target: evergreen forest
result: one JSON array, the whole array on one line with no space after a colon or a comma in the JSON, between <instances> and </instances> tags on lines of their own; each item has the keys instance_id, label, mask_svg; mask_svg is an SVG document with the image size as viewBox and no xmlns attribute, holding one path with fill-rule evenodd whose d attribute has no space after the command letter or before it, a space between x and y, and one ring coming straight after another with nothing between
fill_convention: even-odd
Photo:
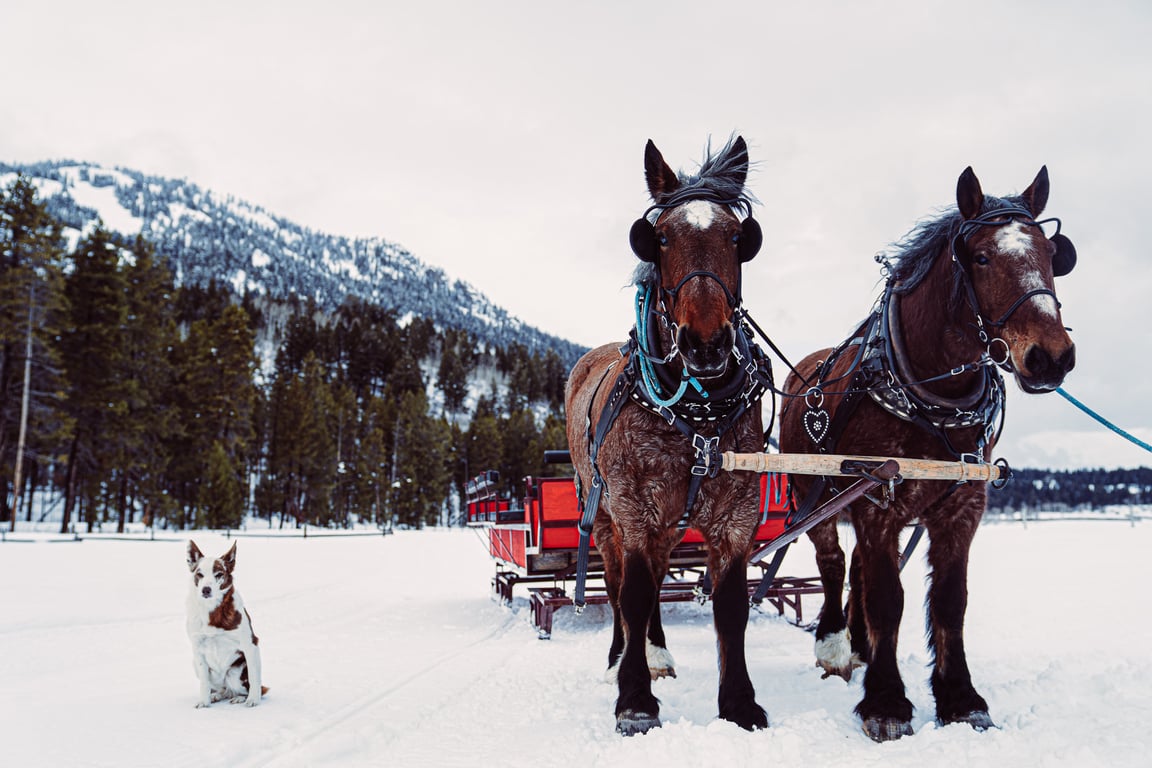
<instances>
[{"instance_id":1,"label":"evergreen forest","mask_svg":"<svg viewBox=\"0 0 1152 768\"><path fill-rule=\"evenodd\" d=\"M127 239L98 225L79 234L50 213L27 178L19 177L0 193L0 522L58 520L61 532L93 527L122 529L132 522L174 529L239 527L247 516L263 517L272 525L348 526L357 523L419 527L457 521L463 486L469 477L496 468L510 493L524 476L569 470L543 465L543 450L567 447L561 408L568 364L556 351L480 341L466 330L442 326L422 317L404 318L362 299L348 297L333 311L297 298L239 294L227 283L176 285L167 257L144 238Z\"/></svg>"}]
</instances>

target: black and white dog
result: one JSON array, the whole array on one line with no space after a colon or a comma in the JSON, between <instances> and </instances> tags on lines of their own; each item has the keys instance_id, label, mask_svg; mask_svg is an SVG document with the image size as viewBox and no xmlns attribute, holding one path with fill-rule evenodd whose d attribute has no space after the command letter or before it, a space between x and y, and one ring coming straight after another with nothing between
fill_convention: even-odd
<instances>
[{"instance_id":1,"label":"black and white dog","mask_svg":"<svg viewBox=\"0 0 1152 768\"><path fill-rule=\"evenodd\" d=\"M193 663L199 682L199 697L196 707L207 707L218 701L229 699L234 703L244 702L248 707L257 706L266 690L261 683L261 656L249 615L232 581L236 557L236 542L222 557L215 559L205 557L193 541L188 541L187 560L192 577L187 603L187 630L193 649Z\"/></svg>"}]
</instances>

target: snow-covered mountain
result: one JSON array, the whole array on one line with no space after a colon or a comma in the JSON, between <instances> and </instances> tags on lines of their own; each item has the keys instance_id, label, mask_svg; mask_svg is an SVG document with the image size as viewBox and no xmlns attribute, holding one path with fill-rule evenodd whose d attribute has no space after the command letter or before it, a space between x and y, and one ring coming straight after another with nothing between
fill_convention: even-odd
<instances>
[{"instance_id":1,"label":"snow-covered mountain","mask_svg":"<svg viewBox=\"0 0 1152 768\"><path fill-rule=\"evenodd\" d=\"M555 350L565 361L574 361L582 351L579 346L522 323L470 285L420 261L401 246L381 238L354 239L312 231L247 202L205 190L187 181L149 176L133 170L72 161L55 161L30 164L0 164L0 187L7 188L20 172L33 180L52 214L78 233L88 231L100 220L107 229L131 237L141 234L169 259L178 284L206 284L213 279L231 284L239 292L251 292L275 299L314 299L321 309L334 310L347 296L354 295L392 310L400 317L410 315L429 319L441 327L465 328L477 339L501 347L517 341L533 351Z\"/></svg>"}]
</instances>

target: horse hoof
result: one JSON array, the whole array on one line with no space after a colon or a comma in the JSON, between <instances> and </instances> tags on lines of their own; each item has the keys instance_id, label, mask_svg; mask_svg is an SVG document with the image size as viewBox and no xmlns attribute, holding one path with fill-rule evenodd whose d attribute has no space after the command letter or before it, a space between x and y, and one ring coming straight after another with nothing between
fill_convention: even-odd
<instances>
[{"instance_id":1,"label":"horse hoof","mask_svg":"<svg viewBox=\"0 0 1152 768\"><path fill-rule=\"evenodd\" d=\"M896 740L905 736L913 735L913 730L909 721L891 717L874 716L866 718L863 722L863 731L871 739L879 743Z\"/></svg>"},{"instance_id":2,"label":"horse hoof","mask_svg":"<svg viewBox=\"0 0 1152 768\"><path fill-rule=\"evenodd\" d=\"M864 665L857 661L857 657L853 657L853 661L847 665L842 667L824 663L818 660L815 665L823 670L821 680L826 679L832 676L836 676L842 678L846 683L850 683L855 668Z\"/></svg>"},{"instance_id":3,"label":"horse hoof","mask_svg":"<svg viewBox=\"0 0 1152 768\"><path fill-rule=\"evenodd\" d=\"M985 711L978 710L967 713L967 714L946 719L937 719L938 725L946 725L956 723L966 723L979 732L983 732L997 727L986 710Z\"/></svg>"},{"instance_id":4,"label":"horse hoof","mask_svg":"<svg viewBox=\"0 0 1152 768\"><path fill-rule=\"evenodd\" d=\"M658 728L661 724L658 716L634 710L625 710L617 715L616 731L624 736L631 736L645 733L654 728Z\"/></svg>"}]
</instances>

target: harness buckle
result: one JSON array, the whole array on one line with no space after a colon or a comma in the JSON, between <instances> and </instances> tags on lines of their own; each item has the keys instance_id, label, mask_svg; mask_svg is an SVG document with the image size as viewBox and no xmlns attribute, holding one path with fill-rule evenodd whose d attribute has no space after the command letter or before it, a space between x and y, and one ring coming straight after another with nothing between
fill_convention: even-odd
<instances>
[{"instance_id":1,"label":"harness buckle","mask_svg":"<svg viewBox=\"0 0 1152 768\"><path fill-rule=\"evenodd\" d=\"M695 450L695 462L691 469L691 474L695 476L702 476L714 477L719 469L719 436L707 438L697 433L693 433L692 443Z\"/></svg>"},{"instance_id":2,"label":"harness buckle","mask_svg":"<svg viewBox=\"0 0 1152 768\"><path fill-rule=\"evenodd\" d=\"M982 456L976 453L972 453L961 453L959 458L961 462L967 464L980 465L985 463Z\"/></svg>"}]
</instances>

